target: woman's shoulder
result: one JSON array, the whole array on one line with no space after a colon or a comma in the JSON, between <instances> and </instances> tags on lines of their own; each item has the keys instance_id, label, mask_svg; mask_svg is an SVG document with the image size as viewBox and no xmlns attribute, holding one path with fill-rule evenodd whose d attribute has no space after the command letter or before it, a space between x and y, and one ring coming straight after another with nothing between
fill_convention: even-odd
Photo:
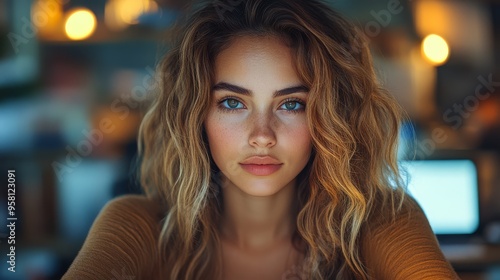
<instances>
[{"instance_id":1,"label":"woman's shoulder","mask_svg":"<svg viewBox=\"0 0 500 280\"><path fill-rule=\"evenodd\" d=\"M133 228L138 229L145 234L159 231L160 227L160 222L164 216L161 209L159 202L142 195L124 195L115 198L106 203L96 220L93 229L99 221L116 227L125 228ZM103 228L100 227L96 229L106 230L110 228Z\"/></svg>"},{"instance_id":2,"label":"woman's shoulder","mask_svg":"<svg viewBox=\"0 0 500 280\"><path fill-rule=\"evenodd\" d=\"M107 202L101 211L100 215L114 216L115 215L123 216L129 214L136 218L151 218L151 221L157 221L162 218L162 214L161 207L159 202L153 199L149 198L144 195L133 194L129 194L116 197Z\"/></svg>"},{"instance_id":3,"label":"woman's shoulder","mask_svg":"<svg viewBox=\"0 0 500 280\"><path fill-rule=\"evenodd\" d=\"M94 222L80 251L63 279L112 279L122 275L136 276L136 278L148 277L155 270L158 263L159 252L158 247L158 239L161 229L162 211L159 203L144 196L138 195L125 195L110 200L103 208Z\"/></svg>"},{"instance_id":4,"label":"woman's shoulder","mask_svg":"<svg viewBox=\"0 0 500 280\"><path fill-rule=\"evenodd\" d=\"M380 208L380 213L375 213L372 220L368 221L368 225L361 239L362 254L367 267L377 279L457 279L455 272L440 250L438 242L422 209L412 197L406 196L402 202L401 207L385 206ZM391 209L396 209L395 213Z\"/></svg>"},{"instance_id":5,"label":"woman's shoulder","mask_svg":"<svg viewBox=\"0 0 500 280\"><path fill-rule=\"evenodd\" d=\"M392 199L388 198L384 200L380 200L375 203L370 214L370 218L367 223L371 229L384 229L388 224L399 223L414 219L421 221L426 219L422 209L415 199L407 194Z\"/></svg>"}]
</instances>

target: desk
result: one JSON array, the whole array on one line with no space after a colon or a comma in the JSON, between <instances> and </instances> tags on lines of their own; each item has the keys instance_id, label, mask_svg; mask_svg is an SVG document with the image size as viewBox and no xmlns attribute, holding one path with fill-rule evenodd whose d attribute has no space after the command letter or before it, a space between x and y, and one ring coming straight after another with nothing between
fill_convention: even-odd
<instances>
[{"instance_id":1,"label":"desk","mask_svg":"<svg viewBox=\"0 0 500 280\"><path fill-rule=\"evenodd\" d=\"M458 274L461 280L499 280L500 278L500 266L492 268L481 271L457 271Z\"/></svg>"},{"instance_id":2,"label":"desk","mask_svg":"<svg viewBox=\"0 0 500 280\"><path fill-rule=\"evenodd\" d=\"M455 269L462 280L500 280L500 245L463 244L456 244L452 245L449 244L440 246L445 256Z\"/></svg>"}]
</instances>

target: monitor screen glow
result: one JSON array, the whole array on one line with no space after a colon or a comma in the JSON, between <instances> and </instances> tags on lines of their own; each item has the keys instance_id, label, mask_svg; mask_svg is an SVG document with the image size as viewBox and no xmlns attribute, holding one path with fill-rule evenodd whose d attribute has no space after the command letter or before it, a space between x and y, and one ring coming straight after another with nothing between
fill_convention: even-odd
<instances>
[{"instance_id":1,"label":"monitor screen glow","mask_svg":"<svg viewBox=\"0 0 500 280\"><path fill-rule=\"evenodd\" d=\"M403 169L408 173L408 191L417 201L423 209L435 234L471 234L475 232L479 225L479 209L478 186L477 172L475 164L470 160L418 160L416 161L405 161L401 162Z\"/></svg>"}]
</instances>

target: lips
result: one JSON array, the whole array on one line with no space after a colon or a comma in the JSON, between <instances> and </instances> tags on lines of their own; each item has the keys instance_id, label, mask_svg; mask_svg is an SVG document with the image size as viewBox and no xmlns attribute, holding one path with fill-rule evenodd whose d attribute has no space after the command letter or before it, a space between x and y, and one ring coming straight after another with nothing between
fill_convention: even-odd
<instances>
[{"instance_id":1,"label":"lips","mask_svg":"<svg viewBox=\"0 0 500 280\"><path fill-rule=\"evenodd\" d=\"M279 170L283 164L275 158L268 156L253 156L248 158L241 162L240 161L240 166L246 171L251 174L258 176L267 176L272 174Z\"/></svg>"},{"instance_id":2,"label":"lips","mask_svg":"<svg viewBox=\"0 0 500 280\"><path fill-rule=\"evenodd\" d=\"M254 156L250 157L239 163L242 164L246 164L265 165L278 165L282 164L281 162L274 158L270 156Z\"/></svg>"}]
</instances>

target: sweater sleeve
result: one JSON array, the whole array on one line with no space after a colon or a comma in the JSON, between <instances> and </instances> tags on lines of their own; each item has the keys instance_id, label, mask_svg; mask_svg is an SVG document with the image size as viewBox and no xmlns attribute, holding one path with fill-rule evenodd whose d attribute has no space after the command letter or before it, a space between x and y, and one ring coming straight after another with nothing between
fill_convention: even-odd
<instances>
[{"instance_id":1,"label":"sweater sleeve","mask_svg":"<svg viewBox=\"0 0 500 280\"><path fill-rule=\"evenodd\" d=\"M128 195L116 198L107 203L94 222L84 243L82 248L62 279L153 279L152 274L155 269L156 261L158 256L157 239L159 232L159 208L151 201L142 196L136 195Z\"/></svg>"},{"instance_id":2,"label":"sweater sleeve","mask_svg":"<svg viewBox=\"0 0 500 280\"><path fill-rule=\"evenodd\" d=\"M455 272L440 250L439 245L426 217L422 210L414 200L408 197L403 208L394 221L387 219L381 219L370 226L361 242L362 250L362 254L368 271L373 277L373 279L382 279L386 280L395 279L403 279L407 280L416 279L459 279Z\"/></svg>"}]
</instances>

